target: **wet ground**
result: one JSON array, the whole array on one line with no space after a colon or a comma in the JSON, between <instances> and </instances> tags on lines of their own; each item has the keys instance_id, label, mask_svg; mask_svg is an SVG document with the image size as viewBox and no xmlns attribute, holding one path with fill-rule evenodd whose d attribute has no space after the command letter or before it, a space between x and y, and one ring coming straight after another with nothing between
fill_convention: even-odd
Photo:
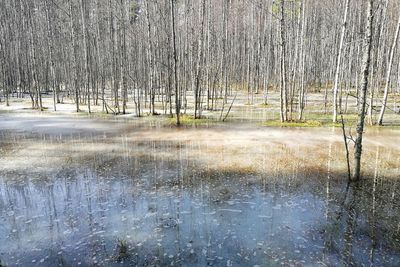
<instances>
[{"instance_id":1,"label":"wet ground","mask_svg":"<svg viewBox=\"0 0 400 267\"><path fill-rule=\"evenodd\" d=\"M256 125L214 125L179 129L153 122L97 119L66 116L40 116L0 114L0 259L3 266L262 266L334 266L339 265L400 266L400 199L398 192L400 182L397 178L399 167L398 129L369 131L366 135L364 161L365 173L363 183L347 186L340 131L329 128L300 129L263 128Z\"/></svg>"}]
</instances>

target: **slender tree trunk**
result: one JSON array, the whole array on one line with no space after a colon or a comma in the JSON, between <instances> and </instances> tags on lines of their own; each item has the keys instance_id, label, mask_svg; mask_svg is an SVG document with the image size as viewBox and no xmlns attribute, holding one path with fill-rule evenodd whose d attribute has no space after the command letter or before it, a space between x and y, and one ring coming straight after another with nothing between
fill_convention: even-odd
<instances>
[{"instance_id":1,"label":"slender tree trunk","mask_svg":"<svg viewBox=\"0 0 400 267\"><path fill-rule=\"evenodd\" d=\"M87 27L87 21L88 17L86 4L87 5L88 4L85 0L81 0L80 3L81 10L82 26L83 41L84 53L84 57L85 81L84 81L86 89L87 96L87 100L88 112L89 114L91 112L90 101L90 88L89 90L90 82L90 73L89 50L90 43L89 42L89 37Z\"/></svg>"},{"instance_id":2,"label":"slender tree trunk","mask_svg":"<svg viewBox=\"0 0 400 267\"><path fill-rule=\"evenodd\" d=\"M155 106L154 108L155 102L154 81L154 72L153 53L154 55L151 36L151 30L152 28L150 20L150 9L149 0L146 0L146 10L147 32L147 50L148 72L148 88L150 95L150 113L154 115L155 113Z\"/></svg>"},{"instance_id":3,"label":"slender tree trunk","mask_svg":"<svg viewBox=\"0 0 400 267\"><path fill-rule=\"evenodd\" d=\"M202 71L203 49L203 44L202 40L204 40L204 36L205 30L204 32L205 19L206 5L205 0L202 0L201 3L202 8L201 25L201 34L199 35L198 42L198 50L196 66L196 82L194 96L195 97L194 118L196 119L201 117L201 96L202 90L201 92Z\"/></svg>"},{"instance_id":4,"label":"slender tree trunk","mask_svg":"<svg viewBox=\"0 0 400 267\"><path fill-rule=\"evenodd\" d=\"M175 81L174 79L175 91L175 101L176 121L176 125L179 126L180 124L180 102L179 81L179 76L178 69L179 71L178 60L177 50L176 39L175 18L175 0L170 0L170 16L171 24L172 46L173 51L174 69L174 75Z\"/></svg>"},{"instance_id":5,"label":"slender tree trunk","mask_svg":"<svg viewBox=\"0 0 400 267\"><path fill-rule=\"evenodd\" d=\"M358 108L357 132L357 136L355 142L354 159L352 180L355 181L359 180L361 176L361 167L362 145L362 140L363 136L365 115L366 101L368 86L370 66L371 55L372 41L372 31L374 15L373 6L374 0L368 0L366 31L365 33L364 46L362 68L362 78L360 94Z\"/></svg>"},{"instance_id":6,"label":"slender tree trunk","mask_svg":"<svg viewBox=\"0 0 400 267\"><path fill-rule=\"evenodd\" d=\"M339 76L340 70L341 62L343 47L347 24L347 16L350 4L350 0L346 0L344 15L343 20L342 28L339 46L337 55L336 64L335 77L333 91L333 122L336 123L337 121L338 106L337 101L338 95L337 97L338 91Z\"/></svg>"},{"instance_id":7,"label":"slender tree trunk","mask_svg":"<svg viewBox=\"0 0 400 267\"><path fill-rule=\"evenodd\" d=\"M286 35L285 28L285 0L281 0L280 9L280 44L281 48L280 55L280 69L281 73L280 84L280 118L281 122L287 121L287 88L286 65L286 48L285 33Z\"/></svg>"},{"instance_id":8,"label":"slender tree trunk","mask_svg":"<svg viewBox=\"0 0 400 267\"><path fill-rule=\"evenodd\" d=\"M121 0L120 2L121 14L121 48L121 67L122 99L123 97L122 102L123 114L126 114L127 105L128 91L128 78L127 80L128 72L128 62L127 58L128 54L127 51L126 30L126 22L127 24L126 13L125 0ZM154 108L153 111L154 113Z\"/></svg>"},{"instance_id":9,"label":"slender tree trunk","mask_svg":"<svg viewBox=\"0 0 400 267\"><path fill-rule=\"evenodd\" d=\"M383 125L383 119L387 103L388 94L391 80L391 74L393 63L394 56L396 48L399 35L400 27L400 15L398 21L394 38L393 43L391 47L390 53L390 57L389 59L387 73L385 86L383 99L379 117L378 122L379 125Z\"/></svg>"},{"instance_id":10,"label":"slender tree trunk","mask_svg":"<svg viewBox=\"0 0 400 267\"><path fill-rule=\"evenodd\" d=\"M76 112L80 112L79 105L79 89L78 82L79 72L77 60L78 57L77 52L78 54L78 49L75 38L75 33L73 20L73 16L71 15L70 18L70 31L71 31L70 35L70 39L72 44L73 55L73 60L74 78L74 88L75 96ZM75 14L74 13L73 4L72 5L72 0L69 0L70 8L70 14Z\"/></svg>"}]
</instances>

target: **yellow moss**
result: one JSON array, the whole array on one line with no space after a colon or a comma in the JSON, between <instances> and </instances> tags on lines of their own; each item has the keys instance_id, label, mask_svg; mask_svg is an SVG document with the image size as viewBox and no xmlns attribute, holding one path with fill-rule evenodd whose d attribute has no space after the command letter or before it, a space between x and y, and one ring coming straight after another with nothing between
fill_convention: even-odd
<instances>
[{"instance_id":1,"label":"yellow moss","mask_svg":"<svg viewBox=\"0 0 400 267\"><path fill-rule=\"evenodd\" d=\"M263 126L272 127L320 127L324 125L321 122L313 120L303 121L295 121L283 122L275 120L271 120L263 123L262 124Z\"/></svg>"},{"instance_id":2,"label":"yellow moss","mask_svg":"<svg viewBox=\"0 0 400 267\"><path fill-rule=\"evenodd\" d=\"M206 118L195 119L194 116L189 115L185 114L181 114L180 119L180 123L183 125L195 125L206 124L212 122L212 121ZM176 123L176 116L172 116L174 117L169 117L167 120L168 124L175 125Z\"/></svg>"},{"instance_id":3,"label":"yellow moss","mask_svg":"<svg viewBox=\"0 0 400 267\"><path fill-rule=\"evenodd\" d=\"M258 107L265 107L263 108L268 107L269 107L272 105L263 103L258 105L260 106Z\"/></svg>"},{"instance_id":4,"label":"yellow moss","mask_svg":"<svg viewBox=\"0 0 400 267\"><path fill-rule=\"evenodd\" d=\"M218 171L226 172L230 172L240 174L244 174L257 173L257 171L258 171L256 167L252 165L246 165L234 164L230 164L228 165L219 165L217 168Z\"/></svg>"},{"instance_id":5,"label":"yellow moss","mask_svg":"<svg viewBox=\"0 0 400 267\"><path fill-rule=\"evenodd\" d=\"M309 113L305 114L305 116L308 120L327 121L332 121L332 114L328 113L327 114L321 113ZM352 122L356 121L357 117L357 114L344 114L343 117L345 121L352 121ZM339 122L341 119L340 114L337 119L338 119Z\"/></svg>"}]
</instances>

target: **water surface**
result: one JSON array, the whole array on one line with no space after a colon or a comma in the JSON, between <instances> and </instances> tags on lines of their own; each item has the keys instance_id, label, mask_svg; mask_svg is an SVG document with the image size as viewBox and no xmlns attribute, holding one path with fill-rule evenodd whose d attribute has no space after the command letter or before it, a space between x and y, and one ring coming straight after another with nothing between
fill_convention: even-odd
<instances>
[{"instance_id":1,"label":"water surface","mask_svg":"<svg viewBox=\"0 0 400 267\"><path fill-rule=\"evenodd\" d=\"M100 128L92 132L86 121L79 121L66 132L47 121L54 129L39 130L38 123L33 130L11 128L2 130L0 189L0 261L5 266L279 266L373 265L400 266L400 199L398 195L399 181L386 175L385 169L398 168L398 152L381 145L395 138L389 131L387 141L373 140L368 163L371 173L361 184L348 187L342 171L339 137L334 133L319 140L328 145L322 146L311 138L303 140L304 146L296 146L296 136L310 136L309 130L296 130L286 135L286 142L276 143L280 136L278 130L236 129L232 132L222 129L196 129L198 138L190 139L190 129L138 128L114 123L115 129ZM262 146L258 143L263 135L267 144ZM312 160L313 169L309 169L308 157ZM255 161L258 165L245 165ZM314 148L320 146L321 154Z\"/></svg>"}]
</instances>

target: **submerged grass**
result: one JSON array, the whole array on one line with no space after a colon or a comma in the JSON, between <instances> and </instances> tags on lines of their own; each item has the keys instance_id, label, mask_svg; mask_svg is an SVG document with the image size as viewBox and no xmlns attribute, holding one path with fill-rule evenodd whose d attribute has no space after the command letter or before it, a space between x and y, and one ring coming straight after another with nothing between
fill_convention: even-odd
<instances>
[{"instance_id":1,"label":"submerged grass","mask_svg":"<svg viewBox=\"0 0 400 267\"><path fill-rule=\"evenodd\" d=\"M118 261L122 261L128 258L129 258L128 250L128 246L126 240L120 239L118 239L117 242L117 251L116 260Z\"/></svg>"}]
</instances>

